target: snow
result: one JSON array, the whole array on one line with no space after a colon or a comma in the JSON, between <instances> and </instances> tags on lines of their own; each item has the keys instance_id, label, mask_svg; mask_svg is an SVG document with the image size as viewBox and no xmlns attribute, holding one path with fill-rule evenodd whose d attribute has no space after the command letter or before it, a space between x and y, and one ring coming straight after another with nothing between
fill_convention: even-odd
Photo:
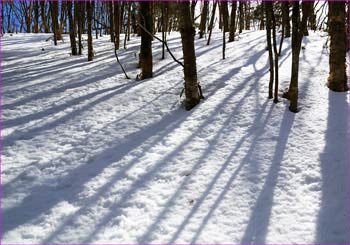
<instances>
[{"instance_id":1,"label":"snow","mask_svg":"<svg viewBox=\"0 0 350 245\"><path fill-rule=\"evenodd\" d=\"M277 105L267 98L269 77L268 56L264 31L244 31L236 42L227 43L226 59L222 61L222 34L217 31L213 35L211 45L206 47L206 40L196 40L196 49L198 76L206 99L190 112L185 111L179 98L184 83L182 68L167 55L165 60L161 60L161 43L153 42L154 78L141 81L135 80L140 39L134 36L124 49L119 50L120 58L132 80L126 80L114 57L113 46L107 35L94 41L95 60L87 63L86 49L83 56L70 56L68 36L55 47L51 41L45 41L51 34L6 34L2 39L2 194L3 244L64 243L269 243L287 244L336 243L349 243L349 184L347 127L348 93L331 93L326 86L328 74L328 50L323 48L326 38L324 33L312 32L304 40L300 63L300 113L294 114L288 111L289 103L281 98ZM286 39L280 59L280 91L288 87L291 70L291 55L290 40ZM178 33L170 33L168 45L178 59L182 58L181 41Z\"/></svg>"}]
</instances>

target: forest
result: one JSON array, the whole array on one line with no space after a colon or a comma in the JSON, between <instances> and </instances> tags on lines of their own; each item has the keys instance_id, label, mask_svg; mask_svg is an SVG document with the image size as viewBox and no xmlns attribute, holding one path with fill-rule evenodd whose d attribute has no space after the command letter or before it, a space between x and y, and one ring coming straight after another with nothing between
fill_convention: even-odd
<instances>
[{"instance_id":1,"label":"forest","mask_svg":"<svg viewBox=\"0 0 350 245\"><path fill-rule=\"evenodd\" d=\"M1 168L1 244L312 244L350 244L349 92L350 54L350 4L346 1L241 1L237 0L129 1L5 0L0 2L1 12L0 60L1 64Z\"/></svg>"}]
</instances>

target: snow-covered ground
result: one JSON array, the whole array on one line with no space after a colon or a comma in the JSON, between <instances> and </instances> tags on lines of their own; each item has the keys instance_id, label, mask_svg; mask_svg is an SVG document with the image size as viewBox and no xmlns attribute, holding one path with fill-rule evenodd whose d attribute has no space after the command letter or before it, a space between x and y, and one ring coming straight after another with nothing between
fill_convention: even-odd
<instances>
[{"instance_id":1,"label":"snow-covered ground","mask_svg":"<svg viewBox=\"0 0 350 245\"><path fill-rule=\"evenodd\" d=\"M108 35L93 41L96 54L94 62L87 62L86 49L81 57L70 56L69 39L55 47L51 41L46 42L48 34L27 34L5 35L2 39L2 215L3 243L245 243L349 243L349 177L347 131L348 123L348 93L333 93L326 87L329 51L322 48L326 40L324 33L311 33L304 41L300 64L300 111L297 115L288 111L288 102L282 99L278 105L267 99L269 77L268 56L264 31L245 31L237 42L227 43L226 60L221 60L222 33L215 32L210 46L206 46L206 40L196 40L197 68L205 98L199 106L187 113L182 106L179 97L184 82L182 68L168 56L161 61L161 45L154 40L154 78L137 82L137 55L140 39L135 37L118 54L132 80L126 80L117 64ZM280 90L288 87L291 64L290 40L285 40L280 61ZM182 57L181 42L178 33L172 33L168 38L170 47L178 58Z\"/></svg>"}]
</instances>

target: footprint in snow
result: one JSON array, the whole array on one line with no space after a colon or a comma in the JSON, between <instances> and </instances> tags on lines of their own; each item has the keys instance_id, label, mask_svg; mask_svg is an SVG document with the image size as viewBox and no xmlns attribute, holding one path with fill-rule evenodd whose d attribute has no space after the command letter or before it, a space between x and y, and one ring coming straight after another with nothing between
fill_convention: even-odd
<instances>
[{"instance_id":1,"label":"footprint in snow","mask_svg":"<svg viewBox=\"0 0 350 245\"><path fill-rule=\"evenodd\" d=\"M192 174L192 171L190 170L186 170L182 172L181 171L180 176L188 176Z\"/></svg>"}]
</instances>

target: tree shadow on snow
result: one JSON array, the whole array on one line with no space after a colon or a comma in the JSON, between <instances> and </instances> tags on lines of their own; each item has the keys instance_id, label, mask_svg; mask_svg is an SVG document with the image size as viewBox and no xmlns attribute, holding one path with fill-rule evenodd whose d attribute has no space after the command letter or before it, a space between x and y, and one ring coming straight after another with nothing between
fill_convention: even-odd
<instances>
[{"instance_id":1,"label":"tree shadow on snow","mask_svg":"<svg viewBox=\"0 0 350 245\"><path fill-rule=\"evenodd\" d=\"M320 156L322 179L322 189L321 206L318 214L315 244L325 244L329 243L338 244L350 244L349 234L350 236L349 218L350 208L349 193L350 179L348 157L349 157L348 146L349 142L347 136L348 123L349 111L347 100L348 93L337 93L330 91L328 101L329 101L327 130L325 136L326 144L323 152Z\"/></svg>"},{"instance_id":2,"label":"tree shadow on snow","mask_svg":"<svg viewBox=\"0 0 350 245\"><path fill-rule=\"evenodd\" d=\"M240 243L243 244L265 244L266 237L273 204L274 190L276 186L281 162L282 162L289 135L294 121L295 114L290 112L288 108L286 108L283 117L281 125L279 129L279 134L275 150L275 154L273 158L264 183L251 214L248 224L246 228L242 239Z\"/></svg>"}]
</instances>

